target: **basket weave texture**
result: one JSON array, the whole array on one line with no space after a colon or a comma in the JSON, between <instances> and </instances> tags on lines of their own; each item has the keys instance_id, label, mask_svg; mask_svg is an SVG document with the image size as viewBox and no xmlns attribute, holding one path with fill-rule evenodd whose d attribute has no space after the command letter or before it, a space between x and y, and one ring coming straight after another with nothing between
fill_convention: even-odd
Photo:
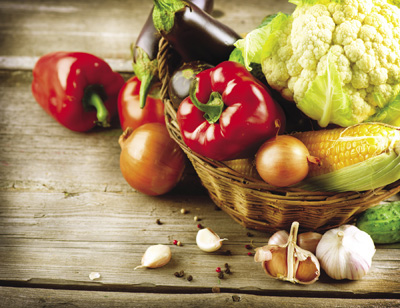
<instances>
[{"instance_id":1,"label":"basket weave texture","mask_svg":"<svg viewBox=\"0 0 400 308\"><path fill-rule=\"evenodd\" d=\"M342 193L306 191L294 188L279 188L272 186L261 180L247 177L230 168L222 162L211 160L192 151L183 141L176 119L176 112L168 98L167 90L170 74L168 66L168 43L161 39L158 57L159 69L159 75L162 85L161 94L164 100L166 125L170 135L186 154L193 166L203 185L207 190L214 203L239 223L246 228L271 232L283 229L289 229L293 221L298 221L302 230L323 231L352 221L359 214L369 208L397 194L400 190L400 180L387 186L372 190L360 192L348 192Z\"/></svg>"}]
</instances>

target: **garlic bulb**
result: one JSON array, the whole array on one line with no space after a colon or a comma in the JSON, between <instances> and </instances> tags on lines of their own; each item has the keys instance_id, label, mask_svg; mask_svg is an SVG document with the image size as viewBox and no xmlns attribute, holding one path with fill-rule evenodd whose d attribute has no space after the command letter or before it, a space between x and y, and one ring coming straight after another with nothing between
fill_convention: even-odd
<instances>
[{"instance_id":1,"label":"garlic bulb","mask_svg":"<svg viewBox=\"0 0 400 308\"><path fill-rule=\"evenodd\" d=\"M291 228L286 244L268 244L267 246L256 248L256 253L254 259L257 262L262 262L262 265L267 275L277 279L303 284L310 284L314 282L319 278L320 272L320 266L315 254L303 249L296 245L297 238L297 234L299 226L299 222L293 222ZM279 236L285 236L284 233L280 233Z\"/></svg>"},{"instance_id":2,"label":"garlic bulb","mask_svg":"<svg viewBox=\"0 0 400 308\"><path fill-rule=\"evenodd\" d=\"M165 265L170 261L171 257L171 251L169 246L158 244L159 245L155 245L148 247L143 256L141 261L141 265L134 268L136 269L146 267L149 268L156 268L161 267Z\"/></svg>"},{"instance_id":3,"label":"garlic bulb","mask_svg":"<svg viewBox=\"0 0 400 308\"><path fill-rule=\"evenodd\" d=\"M202 250L208 252L212 252L216 251L221 248L222 244L222 240L223 241L228 239L220 239L220 238L214 231L209 228L203 228L198 231L196 238L196 242L198 247Z\"/></svg>"},{"instance_id":4,"label":"garlic bulb","mask_svg":"<svg viewBox=\"0 0 400 308\"><path fill-rule=\"evenodd\" d=\"M371 266L373 256L375 252L375 247L372 238L365 232L352 225L342 225L340 227L327 231L322 237L317 247L316 255L320 262L321 266L330 277L337 280L344 279L356 280L362 278L369 270Z\"/></svg>"}]
</instances>

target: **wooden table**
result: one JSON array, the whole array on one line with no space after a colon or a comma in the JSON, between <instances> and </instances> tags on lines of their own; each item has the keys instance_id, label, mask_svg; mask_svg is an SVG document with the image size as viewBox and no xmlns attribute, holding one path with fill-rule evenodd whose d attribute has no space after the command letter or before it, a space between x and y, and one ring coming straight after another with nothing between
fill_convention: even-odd
<instances>
[{"instance_id":1,"label":"wooden table","mask_svg":"<svg viewBox=\"0 0 400 308\"><path fill-rule=\"evenodd\" d=\"M249 255L245 245L263 246L271 234L246 229L235 222L225 213L217 210L205 191L200 186L195 174L189 170L184 180L172 192L160 197L150 197L134 191L125 181L120 173L118 136L123 132L117 127L106 130L97 129L88 133L75 133L64 128L44 112L31 95L32 68L38 57L51 51L61 50L90 52L105 59L127 79L132 75L129 45L135 41L152 5L150 1L128 0L87 1L69 0L0 0L0 307L291 307L295 306L314 307L387 307L400 306L400 245L378 245L369 274L359 281L334 281L322 273L319 281L309 286L297 285L268 278L260 266ZM294 6L281 0L216 0L214 16L240 33L244 33L254 28L265 15L279 11L291 13ZM135 269L147 247L154 244L169 244L173 253L172 261L161 269ZM195 239L198 228L193 216L198 216L202 225L213 229L221 236L229 239L217 253L204 253L197 248ZM232 273L219 280L215 271L217 267L224 267L225 262L230 265ZM90 280L90 273L99 273L101 278ZM185 271L185 277L175 277L174 272ZM173 239L181 241L183 246L172 246ZM180 213L182 208L188 210L187 214ZM192 281L186 280L189 275L193 277ZM158 225L155 220L160 219L162 224Z\"/></svg>"}]
</instances>

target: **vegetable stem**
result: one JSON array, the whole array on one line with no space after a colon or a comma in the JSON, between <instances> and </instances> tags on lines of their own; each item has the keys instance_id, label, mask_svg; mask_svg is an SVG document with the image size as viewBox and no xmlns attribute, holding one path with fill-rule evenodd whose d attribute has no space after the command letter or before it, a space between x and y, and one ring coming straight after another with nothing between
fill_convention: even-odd
<instances>
[{"instance_id":1,"label":"vegetable stem","mask_svg":"<svg viewBox=\"0 0 400 308\"><path fill-rule=\"evenodd\" d=\"M97 113L97 120L98 124L104 127L108 127L109 126L108 119L108 115L109 115L108 111L105 106L102 99L101 99L100 95L95 92L92 92L90 97L88 101L88 105L92 106L96 109Z\"/></svg>"},{"instance_id":2,"label":"vegetable stem","mask_svg":"<svg viewBox=\"0 0 400 308\"><path fill-rule=\"evenodd\" d=\"M218 92L212 92L208 101L205 105L197 99L196 94L198 87L198 80L197 78L193 80L189 93L192 103L201 111L205 113L204 118L211 124L216 123L219 119L222 113L224 107L224 103L222 99L222 95Z\"/></svg>"}]
</instances>

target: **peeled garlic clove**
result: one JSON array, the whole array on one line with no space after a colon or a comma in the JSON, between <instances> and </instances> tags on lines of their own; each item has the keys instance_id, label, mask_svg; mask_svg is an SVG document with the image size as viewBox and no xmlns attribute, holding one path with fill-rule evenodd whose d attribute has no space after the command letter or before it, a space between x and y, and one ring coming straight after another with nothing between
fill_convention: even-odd
<instances>
[{"instance_id":1,"label":"peeled garlic clove","mask_svg":"<svg viewBox=\"0 0 400 308\"><path fill-rule=\"evenodd\" d=\"M314 255L316 252L316 248L322 236L323 235L315 232L306 232L298 235L298 239L297 240L298 246L313 253Z\"/></svg>"},{"instance_id":2,"label":"peeled garlic clove","mask_svg":"<svg viewBox=\"0 0 400 308\"><path fill-rule=\"evenodd\" d=\"M271 254L271 259L263 262L263 267L267 274L271 276L279 279L287 276L287 270L288 268L286 263L287 257L287 249L283 247L278 247L272 251Z\"/></svg>"},{"instance_id":3,"label":"peeled garlic clove","mask_svg":"<svg viewBox=\"0 0 400 308\"><path fill-rule=\"evenodd\" d=\"M212 252L216 251L221 248L222 244L222 240L223 241L228 239L220 239L220 238L214 231L209 228L203 228L198 231L196 238L196 242L198 247L202 250L206 252Z\"/></svg>"},{"instance_id":4,"label":"peeled garlic clove","mask_svg":"<svg viewBox=\"0 0 400 308\"><path fill-rule=\"evenodd\" d=\"M296 249L296 257L298 260L296 272L295 277L296 282L304 284L310 284L314 282L319 279L320 273L320 265L318 260L316 256L309 251L298 247Z\"/></svg>"},{"instance_id":5,"label":"peeled garlic clove","mask_svg":"<svg viewBox=\"0 0 400 308\"><path fill-rule=\"evenodd\" d=\"M344 279L356 280L361 278L367 274L371 266L373 256L375 252L375 247L372 239L370 235L353 225L344 225L327 231L322 237L316 249L316 255L320 262L321 266L330 277L337 280Z\"/></svg>"},{"instance_id":6,"label":"peeled garlic clove","mask_svg":"<svg viewBox=\"0 0 400 308\"><path fill-rule=\"evenodd\" d=\"M171 257L171 251L169 246L158 244L159 245L155 245L148 247L142 258L141 263L141 265L136 267L135 269L146 267L147 268L157 268L161 267L165 265L170 261Z\"/></svg>"}]
</instances>

